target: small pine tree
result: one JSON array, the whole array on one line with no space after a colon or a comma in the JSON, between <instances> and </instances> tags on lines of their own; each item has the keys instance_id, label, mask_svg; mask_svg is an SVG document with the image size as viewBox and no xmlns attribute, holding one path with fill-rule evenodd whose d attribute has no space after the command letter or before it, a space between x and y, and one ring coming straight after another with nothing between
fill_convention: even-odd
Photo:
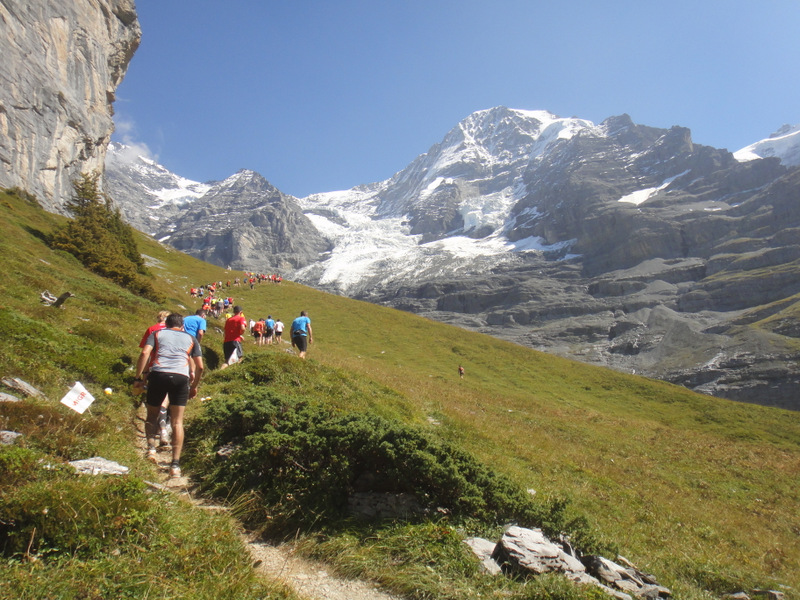
<instances>
[{"instance_id":1,"label":"small pine tree","mask_svg":"<svg viewBox=\"0 0 800 600\"><path fill-rule=\"evenodd\" d=\"M151 283L144 277L147 273L143 259L137 248L132 228L122 220L119 211L112 208L110 199L100 191L98 184L99 174L83 174L73 184L74 194L65 206L75 217L51 236L50 243L51 247L69 252L78 258L89 269L140 295L159 302L159 297Z\"/></svg>"}]
</instances>

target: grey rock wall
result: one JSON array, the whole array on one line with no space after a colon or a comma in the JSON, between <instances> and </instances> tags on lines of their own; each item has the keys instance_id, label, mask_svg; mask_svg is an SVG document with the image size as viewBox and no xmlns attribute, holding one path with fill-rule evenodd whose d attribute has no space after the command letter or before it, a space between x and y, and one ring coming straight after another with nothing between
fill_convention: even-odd
<instances>
[{"instance_id":1,"label":"grey rock wall","mask_svg":"<svg viewBox=\"0 0 800 600\"><path fill-rule=\"evenodd\" d=\"M133 0L0 0L0 147L0 187L18 187L35 195L43 207L53 212L61 212L72 191L72 182L82 173L103 172L107 145L113 130L113 104L116 90L140 41L141 33Z\"/></svg>"}]
</instances>

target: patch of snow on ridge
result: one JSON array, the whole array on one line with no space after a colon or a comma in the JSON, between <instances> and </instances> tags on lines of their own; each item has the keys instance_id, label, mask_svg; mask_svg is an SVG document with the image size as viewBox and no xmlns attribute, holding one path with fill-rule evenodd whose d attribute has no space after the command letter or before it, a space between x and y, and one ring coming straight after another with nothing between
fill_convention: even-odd
<instances>
[{"instance_id":1,"label":"patch of snow on ridge","mask_svg":"<svg viewBox=\"0 0 800 600\"><path fill-rule=\"evenodd\" d=\"M155 203L148 208L155 210L170 204L179 206L187 204L203 196L212 186L208 184L187 179L171 172L148 155L144 153L140 146L127 146L123 144L113 142L108 145L107 165L115 165L122 171L134 172L140 177L142 186Z\"/></svg>"},{"instance_id":2,"label":"patch of snow on ridge","mask_svg":"<svg viewBox=\"0 0 800 600\"><path fill-rule=\"evenodd\" d=\"M426 198L432 194L441 184L450 185L455 181L451 178L447 178L441 177L437 177L421 191L418 197L420 200Z\"/></svg>"},{"instance_id":3,"label":"patch of snow on ridge","mask_svg":"<svg viewBox=\"0 0 800 600\"><path fill-rule=\"evenodd\" d=\"M164 188L157 190L149 190L160 202L159 207L168 204L175 204L180 205L188 203L203 196L212 186L208 184L197 182L180 177L176 177L175 182L176 187L172 188Z\"/></svg>"},{"instance_id":4,"label":"patch of snow on ridge","mask_svg":"<svg viewBox=\"0 0 800 600\"><path fill-rule=\"evenodd\" d=\"M795 166L800 165L800 125L792 126L786 125L768 138L754 143L733 153L735 159L740 162L745 162L770 157L778 157L785 166Z\"/></svg>"},{"instance_id":5,"label":"patch of snow on ridge","mask_svg":"<svg viewBox=\"0 0 800 600\"><path fill-rule=\"evenodd\" d=\"M620 198L617 202L626 202L634 204L638 206L647 200L661 190L666 188L675 180L689 172L689 169L679 174L665 180L660 186L643 189L632 192Z\"/></svg>"},{"instance_id":6,"label":"patch of snow on ridge","mask_svg":"<svg viewBox=\"0 0 800 600\"><path fill-rule=\"evenodd\" d=\"M647 200L658 191L659 188L655 187L639 190L630 193L620 198L618 202L632 203L638 206Z\"/></svg>"}]
</instances>

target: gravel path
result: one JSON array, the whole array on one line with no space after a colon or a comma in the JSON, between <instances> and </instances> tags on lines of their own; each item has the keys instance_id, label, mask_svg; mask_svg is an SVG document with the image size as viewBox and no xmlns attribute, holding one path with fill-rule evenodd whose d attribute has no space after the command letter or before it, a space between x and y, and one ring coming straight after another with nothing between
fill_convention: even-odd
<instances>
[{"instance_id":1,"label":"gravel path","mask_svg":"<svg viewBox=\"0 0 800 600\"><path fill-rule=\"evenodd\" d=\"M248 548L260 572L287 585L302 595L312 599L337 600L399 600L398 596L391 596L377 589L374 585L358 580L345 580L329 574L325 565L309 561L297 556L286 546L275 546L254 540L246 540Z\"/></svg>"},{"instance_id":2,"label":"gravel path","mask_svg":"<svg viewBox=\"0 0 800 600\"><path fill-rule=\"evenodd\" d=\"M311 600L402 600L397 596L393 596L380 591L372 584L357 580L346 580L330 574L324 564L312 562L295 555L289 546L268 544L243 533L242 538L252 557L254 566L258 572L271 579L279 581L295 590L298 594ZM225 510L225 507L208 505L202 500L193 495L190 481L185 477L169 478L168 469L171 453L166 449L159 449L158 461L159 469L158 480L152 485L181 494L198 507L211 510ZM140 407L137 422L137 440L139 448L145 453L146 441L144 433L144 408Z\"/></svg>"}]
</instances>

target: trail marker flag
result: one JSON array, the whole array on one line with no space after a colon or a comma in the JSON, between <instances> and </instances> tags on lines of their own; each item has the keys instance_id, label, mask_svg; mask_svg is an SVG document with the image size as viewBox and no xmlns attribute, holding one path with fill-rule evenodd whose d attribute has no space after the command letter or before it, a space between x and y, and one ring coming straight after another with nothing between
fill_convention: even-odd
<instances>
[{"instance_id":1,"label":"trail marker flag","mask_svg":"<svg viewBox=\"0 0 800 600\"><path fill-rule=\"evenodd\" d=\"M74 386L70 390L61 400L61 403L71 408L81 414L94 402L94 398L84 387L80 382L76 382Z\"/></svg>"}]
</instances>

